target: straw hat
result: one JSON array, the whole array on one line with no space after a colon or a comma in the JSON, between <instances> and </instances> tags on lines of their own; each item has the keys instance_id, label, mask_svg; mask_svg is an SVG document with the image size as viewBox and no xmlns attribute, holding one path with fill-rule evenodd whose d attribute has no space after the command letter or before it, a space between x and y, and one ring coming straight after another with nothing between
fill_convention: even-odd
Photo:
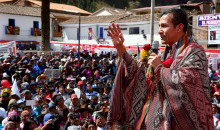
<instances>
[{"instance_id":1,"label":"straw hat","mask_svg":"<svg viewBox=\"0 0 220 130\"><path fill-rule=\"evenodd\" d=\"M49 77L49 76L42 74L41 75L37 77L39 81L41 78L44 78L48 79Z\"/></svg>"}]
</instances>

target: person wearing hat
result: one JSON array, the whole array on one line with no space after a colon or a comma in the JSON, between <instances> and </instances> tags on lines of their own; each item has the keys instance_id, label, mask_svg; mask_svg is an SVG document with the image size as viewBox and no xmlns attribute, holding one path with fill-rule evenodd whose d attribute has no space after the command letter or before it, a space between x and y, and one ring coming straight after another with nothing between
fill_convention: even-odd
<instances>
[{"instance_id":1,"label":"person wearing hat","mask_svg":"<svg viewBox=\"0 0 220 130\"><path fill-rule=\"evenodd\" d=\"M22 110L21 117L21 121L22 121L20 125L20 128L23 129L24 125L25 124L27 120L31 118L30 112L26 110L24 110L23 112Z\"/></svg>"},{"instance_id":2,"label":"person wearing hat","mask_svg":"<svg viewBox=\"0 0 220 130\"><path fill-rule=\"evenodd\" d=\"M44 116L43 120L44 122L44 126L40 129L43 130L48 130L46 129L50 130L55 129L55 130L59 130L60 128L59 124L58 126L57 124L56 129L55 126L51 125L54 118L53 114L52 113L48 113Z\"/></svg>"},{"instance_id":3,"label":"person wearing hat","mask_svg":"<svg viewBox=\"0 0 220 130\"><path fill-rule=\"evenodd\" d=\"M92 115L93 109L89 108L85 106L81 106L80 108L75 111L78 111L80 114L80 119L89 119L89 121L93 121L92 117L91 113Z\"/></svg>"},{"instance_id":4,"label":"person wearing hat","mask_svg":"<svg viewBox=\"0 0 220 130\"><path fill-rule=\"evenodd\" d=\"M83 86L83 81L78 81L78 85L77 88L74 88L75 94L76 94L79 99L82 92L83 92L83 88L84 84Z\"/></svg>"},{"instance_id":5,"label":"person wearing hat","mask_svg":"<svg viewBox=\"0 0 220 130\"><path fill-rule=\"evenodd\" d=\"M21 93L23 94L23 99L21 100L31 100L31 94L30 90L25 90Z\"/></svg>"},{"instance_id":6,"label":"person wearing hat","mask_svg":"<svg viewBox=\"0 0 220 130\"><path fill-rule=\"evenodd\" d=\"M3 64L4 60L4 58L2 54L0 57L0 64Z\"/></svg>"},{"instance_id":7,"label":"person wearing hat","mask_svg":"<svg viewBox=\"0 0 220 130\"><path fill-rule=\"evenodd\" d=\"M3 79L8 80L9 82L10 78L9 80L9 76L5 71L3 74Z\"/></svg>"},{"instance_id":8,"label":"person wearing hat","mask_svg":"<svg viewBox=\"0 0 220 130\"><path fill-rule=\"evenodd\" d=\"M10 93L6 92L3 92L1 96L0 107L5 108L3 109L7 110L8 104L10 100Z\"/></svg>"},{"instance_id":9,"label":"person wearing hat","mask_svg":"<svg viewBox=\"0 0 220 130\"><path fill-rule=\"evenodd\" d=\"M8 120L8 118L11 112L15 112L18 113L18 108L20 107L16 104L18 103L11 103L8 107L8 108L4 110L7 110L8 117L7 117L3 120L2 121L2 126L4 126L5 122L9 121Z\"/></svg>"},{"instance_id":10,"label":"person wearing hat","mask_svg":"<svg viewBox=\"0 0 220 130\"><path fill-rule=\"evenodd\" d=\"M9 122L6 122L3 130L14 130L18 129L15 123L11 121L7 121Z\"/></svg>"},{"instance_id":11,"label":"person wearing hat","mask_svg":"<svg viewBox=\"0 0 220 130\"><path fill-rule=\"evenodd\" d=\"M34 94L36 93L36 89L37 85L35 82L31 82L29 86L29 89L33 95Z\"/></svg>"},{"instance_id":12,"label":"person wearing hat","mask_svg":"<svg viewBox=\"0 0 220 130\"><path fill-rule=\"evenodd\" d=\"M46 74L42 74L37 77L39 83L41 81L45 83L46 83L46 80L49 79L49 76L45 75Z\"/></svg>"},{"instance_id":13,"label":"person wearing hat","mask_svg":"<svg viewBox=\"0 0 220 130\"><path fill-rule=\"evenodd\" d=\"M69 106L68 107L70 111L75 111L80 108L79 106L79 102L78 98L76 94L72 94L71 97L71 102Z\"/></svg>"},{"instance_id":14,"label":"person wearing hat","mask_svg":"<svg viewBox=\"0 0 220 130\"><path fill-rule=\"evenodd\" d=\"M12 91L10 94L10 98L13 99L17 100L16 101L20 99L19 96Z\"/></svg>"},{"instance_id":15,"label":"person wearing hat","mask_svg":"<svg viewBox=\"0 0 220 130\"><path fill-rule=\"evenodd\" d=\"M21 127L20 126L20 121L21 121L20 117L17 112L18 111L11 111L13 112L9 112L8 115L7 120L10 121L14 122L15 123L17 128Z\"/></svg>"},{"instance_id":16,"label":"person wearing hat","mask_svg":"<svg viewBox=\"0 0 220 130\"><path fill-rule=\"evenodd\" d=\"M63 70L65 67L66 60L65 59L61 59L61 63L59 67L60 70Z\"/></svg>"}]
</instances>

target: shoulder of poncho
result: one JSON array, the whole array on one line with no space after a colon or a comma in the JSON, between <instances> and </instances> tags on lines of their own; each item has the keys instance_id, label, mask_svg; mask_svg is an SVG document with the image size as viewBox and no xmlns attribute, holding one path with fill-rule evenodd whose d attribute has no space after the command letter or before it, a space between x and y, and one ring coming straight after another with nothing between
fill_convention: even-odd
<instances>
[{"instance_id":1,"label":"shoulder of poncho","mask_svg":"<svg viewBox=\"0 0 220 130\"><path fill-rule=\"evenodd\" d=\"M187 46L186 48L192 48L196 47L197 48L201 48L203 50L205 49L200 45L194 41L190 41Z\"/></svg>"}]
</instances>

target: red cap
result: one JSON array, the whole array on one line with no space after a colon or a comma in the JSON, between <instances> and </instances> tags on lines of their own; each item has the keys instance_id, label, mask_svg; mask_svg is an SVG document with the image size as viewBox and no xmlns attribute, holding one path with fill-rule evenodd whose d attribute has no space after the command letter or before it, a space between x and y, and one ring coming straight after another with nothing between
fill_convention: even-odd
<instances>
[{"instance_id":1,"label":"red cap","mask_svg":"<svg viewBox=\"0 0 220 130\"><path fill-rule=\"evenodd\" d=\"M73 99L77 98L77 95L76 94L72 94L71 97L71 99Z\"/></svg>"},{"instance_id":2,"label":"red cap","mask_svg":"<svg viewBox=\"0 0 220 130\"><path fill-rule=\"evenodd\" d=\"M82 85L83 83L83 81L78 81L78 85Z\"/></svg>"}]
</instances>

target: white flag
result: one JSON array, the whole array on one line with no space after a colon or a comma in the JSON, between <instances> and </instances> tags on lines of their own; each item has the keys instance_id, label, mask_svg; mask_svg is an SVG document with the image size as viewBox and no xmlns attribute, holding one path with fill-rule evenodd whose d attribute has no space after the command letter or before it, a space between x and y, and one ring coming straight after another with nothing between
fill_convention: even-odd
<instances>
[{"instance_id":1,"label":"white flag","mask_svg":"<svg viewBox=\"0 0 220 130\"><path fill-rule=\"evenodd\" d=\"M11 91L12 89L12 92L16 94L17 96L21 98L21 96L17 86L17 82L15 78Z\"/></svg>"}]
</instances>

